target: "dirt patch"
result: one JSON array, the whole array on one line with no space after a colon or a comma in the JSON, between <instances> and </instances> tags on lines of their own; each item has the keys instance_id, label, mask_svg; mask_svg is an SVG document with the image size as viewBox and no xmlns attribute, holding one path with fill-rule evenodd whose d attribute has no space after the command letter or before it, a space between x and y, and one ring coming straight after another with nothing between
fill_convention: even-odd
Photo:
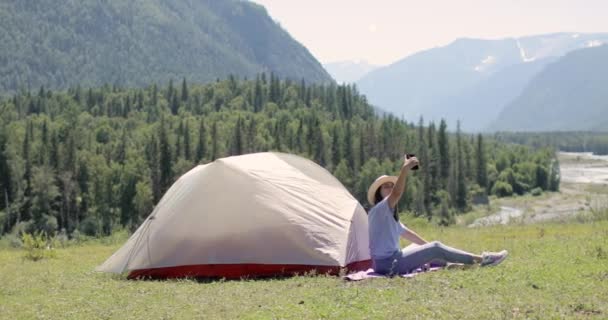
<instances>
[{"instance_id":1,"label":"dirt patch","mask_svg":"<svg viewBox=\"0 0 608 320\"><path fill-rule=\"evenodd\" d=\"M560 153L559 157L560 163L560 171L561 181L565 183L596 184L608 184L608 156L599 156L588 153Z\"/></svg>"}]
</instances>

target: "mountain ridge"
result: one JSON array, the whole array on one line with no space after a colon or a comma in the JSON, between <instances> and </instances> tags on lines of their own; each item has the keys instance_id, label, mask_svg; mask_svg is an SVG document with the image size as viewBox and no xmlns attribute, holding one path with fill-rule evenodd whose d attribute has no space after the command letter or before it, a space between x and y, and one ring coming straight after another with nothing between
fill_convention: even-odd
<instances>
[{"instance_id":1,"label":"mountain ridge","mask_svg":"<svg viewBox=\"0 0 608 320\"><path fill-rule=\"evenodd\" d=\"M154 82L166 83L171 79L187 78L190 82L208 82L231 75L253 77L260 72L275 73L278 77L317 83L326 83L334 81L309 51L272 20L263 6L247 1L230 0L216 1L157 0L124 2L113 0L101 2L88 0L81 2L44 2L36 3L11 1L0 4L0 58L0 91L43 86L55 89L78 85L93 87L107 83L128 86L144 86Z\"/></svg>"},{"instance_id":2,"label":"mountain ridge","mask_svg":"<svg viewBox=\"0 0 608 320\"><path fill-rule=\"evenodd\" d=\"M461 120L464 131L478 131L487 128L494 119L478 117L482 114L497 115L513 99L520 95L524 88L521 84L527 83L548 63L577 48L593 47L608 41L608 33L552 33L552 34L487 40L483 39L467 38L457 39L445 46L427 49L408 56L390 65L373 71L357 82L359 90L368 97L369 102L397 116L404 116L411 121L416 121L421 116L430 121L437 121L444 118L451 123ZM497 84L501 82L505 84L504 92L498 87L493 89L496 93L495 97L487 95L488 81ZM495 77L501 72L508 77L500 80ZM520 69L519 72L508 72L509 69ZM478 102L476 96L482 97Z\"/></svg>"}]
</instances>

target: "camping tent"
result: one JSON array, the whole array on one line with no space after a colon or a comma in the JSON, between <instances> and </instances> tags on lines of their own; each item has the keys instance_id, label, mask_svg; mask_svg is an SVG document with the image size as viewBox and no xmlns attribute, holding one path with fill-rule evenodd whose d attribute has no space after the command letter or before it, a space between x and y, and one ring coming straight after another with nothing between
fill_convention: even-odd
<instances>
[{"instance_id":1,"label":"camping tent","mask_svg":"<svg viewBox=\"0 0 608 320\"><path fill-rule=\"evenodd\" d=\"M366 212L340 182L327 171L310 160L294 155L279 153L258 153L220 159L205 165L199 165L179 178L166 193L150 215L123 246L96 270L117 273L129 272L129 278L221 277L230 278L285 275L315 270L321 273L336 273L343 267L353 270L367 269L370 263Z\"/></svg>"}]
</instances>

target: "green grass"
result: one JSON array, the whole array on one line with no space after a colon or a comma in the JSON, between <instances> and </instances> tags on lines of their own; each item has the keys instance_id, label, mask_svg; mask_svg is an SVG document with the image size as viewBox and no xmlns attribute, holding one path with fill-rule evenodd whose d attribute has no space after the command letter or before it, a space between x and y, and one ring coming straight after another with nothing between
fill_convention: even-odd
<instances>
[{"instance_id":1,"label":"green grass","mask_svg":"<svg viewBox=\"0 0 608 320\"><path fill-rule=\"evenodd\" d=\"M0 318L7 319L244 319L405 319L514 319L591 318L604 319L608 317L608 222L590 224L557 224L491 227L477 229L424 227L418 231L428 239L437 239L454 246L473 251L508 249L511 256L498 267L442 271L420 275L412 279L374 279L351 283L332 276L303 276L281 279L199 282L192 280L166 281L130 281L121 276L97 273L92 270L113 253L120 245L95 242L58 249L55 258L33 262L24 258L26 251L15 249L0 249Z\"/></svg>"}]
</instances>

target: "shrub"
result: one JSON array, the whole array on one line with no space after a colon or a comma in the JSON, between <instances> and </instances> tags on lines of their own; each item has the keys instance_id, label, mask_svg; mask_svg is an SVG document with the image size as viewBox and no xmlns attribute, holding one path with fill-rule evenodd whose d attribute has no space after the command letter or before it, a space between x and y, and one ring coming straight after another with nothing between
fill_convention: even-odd
<instances>
[{"instance_id":1,"label":"shrub","mask_svg":"<svg viewBox=\"0 0 608 320\"><path fill-rule=\"evenodd\" d=\"M39 223L39 230L43 231L47 234L53 234L58 228L58 222L56 217L49 215L44 214L46 215L43 215L42 219Z\"/></svg>"},{"instance_id":2,"label":"shrub","mask_svg":"<svg viewBox=\"0 0 608 320\"><path fill-rule=\"evenodd\" d=\"M513 193L513 189L511 185L510 184L503 181L497 181L492 189L492 193L500 197L504 197L511 196Z\"/></svg>"},{"instance_id":3,"label":"shrub","mask_svg":"<svg viewBox=\"0 0 608 320\"><path fill-rule=\"evenodd\" d=\"M608 220L608 207L593 207L591 210L592 216L594 221L603 221Z\"/></svg>"},{"instance_id":4,"label":"shrub","mask_svg":"<svg viewBox=\"0 0 608 320\"><path fill-rule=\"evenodd\" d=\"M27 220L29 221L22 221L15 225L12 229L11 233L17 235L25 233L31 233L35 231L35 225L32 220Z\"/></svg>"},{"instance_id":5,"label":"shrub","mask_svg":"<svg viewBox=\"0 0 608 320\"><path fill-rule=\"evenodd\" d=\"M77 229L76 229L72 232L71 237L73 242L77 244L80 244L87 240L88 237L82 233Z\"/></svg>"},{"instance_id":6,"label":"shrub","mask_svg":"<svg viewBox=\"0 0 608 320\"><path fill-rule=\"evenodd\" d=\"M84 220L81 223L79 228L81 232L88 236L95 236L97 235L100 228L99 222L94 218L93 217L89 217Z\"/></svg>"},{"instance_id":7,"label":"shrub","mask_svg":"<svg viewBox=\"0 0 608 320\"><path fill-rule=\"evenodd\" d=\"M17 236L13 234L7 234L0 238L0 249L9 248L20 248L24 245L23 244L20 238Z\"/></svg>"},{"instance_id":8,"label":"shrub","mask_svg":"<svg viewBox=\"0 0 608 320\"><path fill-rule=\"evenodd\" d=\"M438 224L442 226L448 226L455 223L455 215L454 210L449 207L449 203L450 199L449 194L445 191L438 191L438 196L441 200L438 210L434 215L440 218Z\"/></svg>"},{"instance_id":9,"label":"shrub","mask_svg":"<svg viewBox=\"0 0 608 320\"><path fill-rule=\"evenodd\" d=\"M39 232L34 234L25 233L22 235L23 247L26 251L25 258L33 261L37 261L46 258L51 258L55 257L55 239L47 237L46 233L42 232Z\"/></svg>"}]
</instances>

